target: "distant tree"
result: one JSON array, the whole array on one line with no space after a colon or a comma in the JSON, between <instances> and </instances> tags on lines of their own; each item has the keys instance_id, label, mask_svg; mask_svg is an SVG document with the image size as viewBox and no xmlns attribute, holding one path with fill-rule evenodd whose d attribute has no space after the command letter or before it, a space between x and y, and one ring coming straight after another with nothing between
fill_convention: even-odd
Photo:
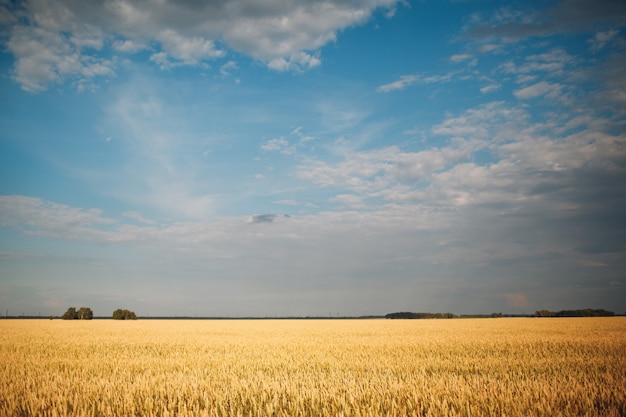
<instances>
[{"instance_id":1,"label":"distant tree","mask_svg":"<svg viewBox=\"0 0 626 417\"><path fill-rule=\"evenodd\" d=\"M491 317L494 318L498 318L503 317L503 313L499 312L495 312L491 314Z\"/></svg>"},{"instance_id":2,"label":"distant tree","mask_svg":"<svg viewBox=\"0 0 626 417\"><path fill-rule=\"evenodd\" d=\"M411 312L398 312L396 313L391 313L386 315L385 318L390 319L447 319L456 318L457 316L452 313L440 313L418 312L419 313Z\"/></svg>"},{"instance_id":3,"label":"distant tree","mask_svg":"<svg viewBox=\"0 0 626 417\"><path fill-rule=\"evenodd\" d=\"M118 309L113 312L112 318L115 320L137 320L137 318L136 314L132 311L125 309Z\"/></svg>"},{"instance_id":4,"label":"distant tree","mask_svg":"<svg viewBox=\"0 0 626 417\"><path fill-rule=\"evenodd\" d=\"M601 309L594 309L586 308L588 309L569 310L565 310L557 312L556 315L558 317L599 317L614 316L614 312Z\"/></svg>"},{"instance_id":5,"label":"distant tree","mask_svg":"<svg viewBox=\"0 0 626 417\"><path fill-rule=\"evenodd\" d=\"M67 311L63 314L62 319L67 320L72 320L76 319L76 308L74 307L69 307Z\"/></svg>"},{"instance_id":6,"label":"distant tree","mask_svg":"<svg viewBox=\"0 0 626 417\"><path fill-rule=\"evenodd\" d=\"M78 310L77 315L77 319L82 320L92 320L93 318L93 312L90 308L86 307L82 307Z\"/></svg>"},{"instance_id":7,"label":"distant tree","mask_svg":"<svg viewBox=\"0 0 626 417\"><path fill-rule=\"evenodd\" d=\"M546 310L540 310L535 312L535 317L601 317L614 316L614 312L601 309L594 309L586 308L588 309L568 310L562 310L557 312L553 312Z\"/></svg>"},{"instance_id":8,"label":"distant tree","mask_svg":"<svg viewBox=\"0 0 626 417\"><path fill-rule=\"evenodd\" d=\"M62 318L66 320L91 320L93 317L93 313L91 309L87 307L82 307L77 311L75 307L71 307L63 314Z\"/></svg>"}]
</instances>

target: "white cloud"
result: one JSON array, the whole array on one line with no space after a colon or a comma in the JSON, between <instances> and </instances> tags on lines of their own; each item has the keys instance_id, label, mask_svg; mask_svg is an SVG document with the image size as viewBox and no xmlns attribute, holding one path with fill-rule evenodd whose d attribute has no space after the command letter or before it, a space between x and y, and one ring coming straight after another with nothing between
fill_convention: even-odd
<instances>
[{"instance_id":1,"label":"white cloud","mask_svg":"<svg viewBox=\"0 0 626 417\"><path fill-rule=\"evenodd\" d=\"M596 33L594 37L588 41L591 51L597 52L605 48L609 44L616 40L617 36L619 32L615 28L610 30Z\"/></svg>"},{"instance_id":2,"label":"white cloud","mask_svg":"<svg viewBox=\"0 0 626 417\"><path fill-rule=\"evenodd\" d=\"M228 61L227 63L223 64L220 68L220 73L224 76L228 76L231 74L231 70L233 70L240 69L235 61Z\"/></svg>"},{"instance_id":3,"label":"white cloud","mask_svg":"<svg viewBox=\"0 0 626 417\"><path fill-rule=\"evenodd\" d=\"M430 181L431 175L448 166L470 156L472 148L477 145L469 142L463 142L454 146L443 148L435 148L417 152L403 152L396 146L370 151L365 151L346 156L345 160L335 165L319 161L315 161L312 165L300 167L296 177L324 186L341 186L358 193L374 193L384 189L393 183L408 181L413 182Z\"/></svg>"},{"instance_id":4,"label":"white cloud","mask_svg":"<svg viewBox=\"0 0 626 417\"><path fill-rule=\"evenodd\" d=\"M408 87L417 83L419 79L416 75L403 75L397 80L393 82L379 86L377 89L378 92L386 93L392 91L398 90L402 90Z\"/></svg>"},{"instance_id":5,"label":"white cloud","mask_svg":"<svg viewBox=\"0 0 626 417\"><path fill-rule=\"evenodd\" d=\"M131 40L125 39L127 40L117 40L113 42L112 47L114 50L126 53L134 53L143 50L147 48L144 44L140 43Z\"/></svg>"},{"instance_id":6,"label":"white cloud","mask_svg":"<svg viewBox=\"0 0 626 417\"><path fill-rule=\"evenodd\" d=\"M439 135L445 135L457 138L468 139L483 141L494 141L498 142L512 139L509 135L513 132L519 135L519 131L514 130L524 125L528 116L527 113L520 109L506 106L504 102L497 101L489 103L467 111L457 116L451 116L438 125L433 126L432 133Z\"/></svg>"},{"instance_id":7,"label":"white cloud","mask_svg":"<svg viewBox=\"0 0 626 417\"><path fill-rule=\"evenodd\" d=\"M489 43L488 44L484 44L482 45L478 48L479 52L484 53L488 53L499 50L503 47L500 45Z\"/></svg>"},{"instance_id":8,"label":"white cloud","mask_svg":"<svg viewBox=\"0 0 626 417\"><path fill-rule=\"evenodd\" d=\"M90 55L91 50L99 51L103 45L103 35L100 29L74 20L73 14L61 4L34 1L28 4L30 11L30 24L16 24L11 29L9 38L6 44L7 48L15 57L14 78L26 91L36 92L45 90L50 83L59 83L68 79L77 79L79 85L96 76L114 76L112 60Z\"/></svg>"},{"instance_id":9,"label":"white cloud","mask_svg":"<svg viewBox=\"0 0 626 417\"><path fill-rule=\"evenodd\" d=\"M299 179L337 190L337 195L331 201L343 203L348 207L372 209L370 198L379 198L398 204L422 204L431 206L464 208L488 205L499 208L500 212L547 211L558 217L577 212L586 204L583 195L594 192L595 185L581 186L581 177L614 178L613 183L625 173L626 139L624 135L604 132L607 120L587 115L583 117L565 112L559 119L553 113L540 122L532 122L525 107L510 107L501 102L493 102L448 119L432 128L432 134L451 137L446 147L434 147L412 152L393 147L347 154L337 163L314 161L301 165L296 175ZM473 160L477 152L489 153L491 159L480 164ZM612 185L607 185L609 195L616 191ZM370 203L364 206L357 205L366 201ZM554 194L541 190L554 190Z\"/></svg>"},{"instance_id":10,"label":"white cloud","mask_svg":"<svg viewBox=\"0 0 626 417\"><path fill-rule=\"evenodd\" d=\"M501 86L498 84L491 84L481 88L480 91L481 93L486 94L499 90Z\"/></svg>"},{"instance_id":11,"label":"white cloud","mask_svg":"<svg viewBox=\"0 0 626 417\"><path fill-rule=\"evenodd\" d=\"M296 150L295 146L289 143L289 141L284 138L280 137L281 138L276 138L268 140L268 141L261 145L261 149L265 151L278 151L284 154L293 154Z\"/></svg>"},{"instance_id":12,"label":"white cloud","mask_svg":"<svg viewBox=\"0 0 626 417\"><path fill-rule=\"evenodd\" d=\"M166 215L184 219L201 219L211 215L214 210L214 198L198 185L198 168L203 162L202 150L206 148L198 143L195 156L186 155L182 164L182 155L199 140L195 135L182 133L180 128L190 121L184 109L169 101L161 99L158 89L147 80L137 80L120 91L118 96L106 110L112 126L120 131L114 133L124 148L127 165L126 171L119 174L124 177L123 184L106 191L134 207L146 206L162 215Z\"/></svg>"},{"instance_id":13,"label":"white cloud","mask_svg":"<svg viewBox=\"0 0 626 417\"><path fill-rule=\"evenodd\" d=\"M561 48L555 48L545 53L526 56L521 64L517 64L512 61L508 61L500 66L500 70L506 73L516 74L519 76L530 76L540 74L543 76L556 77L562 77L564 73L576 63L576 59Z\"/></svg>"},{"instance_id":14,"label":"white cloud","mask_svg":"<svg viewBox=\"0 0 626 417\"><path fill-rule=\"evenodd\" d=\"M317 56L313 56L305 52L299 52L292 54L287 58L282 57L273 59L268 62L268 67L280 71L299 70L297 71L310 69L320 65L321 61Z\"/></svg>"},{"instance_id":15,"label":"white cloud","mask_svg":"<svg viewBox=\"0 0 626 417\"><path fill-rule=\"evenodd\" d=\"M186 65L194 65L204 60L222 57L226 52L216 49L213 41L204 38L199 36L189 37L184 36L171 29L166 29L156 35L156 39L160 42L163 49L170 57L181 61Z\"/></svg>"},{"instance_id":16,"label":"white cloud","mask_svg":"<svg viewBox=\"0 0 626 417\"><path fill-rule=\"evenodd\" d=\"M473 58L473 56L469 54L455 54L457 55L452 55L449 60L455 63L466 61Z\"/></svg>"},{"instance_id":17,"label":"white cloud","mask_svg":"<svg viewBox=\"0 0 626 417\"><path fill-rule=\"evenodd\" d=\"M402 90L413 85L420 84L420 85L429 84L444 83L452 81L454 77L457 73L455 72L445 74L432 76L414 75L403 75L397 80L393 82L379 86L376 91L385 93L397 90Z\"/></svg>"},{"instance_id":18,"label":"white cloud","mask_svg":"<svg viewBox=\"0 0 626 417\"><path fill-rule=\"evenodd\" d=\"M228 47L263 62L273 69L280 71L302 71L317 67L321 64L319 49L328 43L335 41L338 32L352 26L364 23L376 9L393 9L397 0L370 0L359 2L324 0L317 2L290 2L279 5L270 0L250 4L245 0L235 0L223 3L211 2L200 4L150 0L146 3L139 0L124 0L117 2L78 2L63 0L53 2L30 0L11 9L5 19L12 23L7 48L15 57L15 78L25 90L34 92L46 89L48 84L80 76L84 58L105 62L106 49L124 53L136 52L150 45L153 51L150 59L164 69L182 65L205 65L209 61L224 57ZM75 61L73 65L67 65L68 56Z\"/></svg>"},{"instance_id":19,"label":"white cloud","mask_svg":"<svg viewBox=\"0 0 626 417\"><path fill-rule=\"evenodd\" d=\"M130 219L132 219L144 224L152 225L155 224L155 221L150 219L145 218L143 215L137 212L133 211L129 211L122 213L122 215Z\"/></svg>"},{"instance_id":20,"label":"white cloud","mask_svg":"<svg viewBox=\"0 0 626 417\"><path fill-rule=\"evenodd\" d=\"M362 197L357 195L349 194L339 194L329 200L347 208L356 209L364 208L365 206Z\"/></svg>"},{"instance_id":21,"label":"white cloud","mask_svg":"<svg viewBox=\"0 0 626 417\"><path fill-rule=\"evenodd\" d=\"M556 98L560 96L564 87L564 86L560 84L543 81L517 90L513 92L516 98L525 100L532 99L544 96L551 98Z\"/></svg>"},{"instance_id":22,"label":"white cloud","mask_svg":"<svg viewBox=\"0 0 626 417\"><path fill-rule=\"evenodd\" d=\"M37 198L17 195L0 196L0 227L14 227L27 234L50 236L74 240L89 240L106 238L107 234L98 229L98 226L113 224L114 220L102 216L102 212L97 209L86 209L74 208L66 205L50 202Z\"/></svg>"}]
</instances>

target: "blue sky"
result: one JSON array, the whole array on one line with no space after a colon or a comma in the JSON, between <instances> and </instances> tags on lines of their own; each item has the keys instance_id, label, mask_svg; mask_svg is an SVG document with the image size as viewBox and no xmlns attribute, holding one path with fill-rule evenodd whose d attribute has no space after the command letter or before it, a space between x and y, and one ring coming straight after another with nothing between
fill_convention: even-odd
<instances>
[{"instance_id":1,"label":"blue sky","mask_svg":"<svg viewBox=\"0 0 626 417\"><path fill-rule=\"evenodd\" d=\"M110 315L115 308L128 308L140 315L199 315L240 316L385 314L396 311L450 311L456 313L528 313L539 309L604 308L622 313L626 308L626 5L621 1L570 0L549 2L443 1L233 1L217 2L129 0L109 1L1 1L0 11L0 309L11 314L62 314L68 306L90 306L97 315Z\"/></svg>"}]
</instances>

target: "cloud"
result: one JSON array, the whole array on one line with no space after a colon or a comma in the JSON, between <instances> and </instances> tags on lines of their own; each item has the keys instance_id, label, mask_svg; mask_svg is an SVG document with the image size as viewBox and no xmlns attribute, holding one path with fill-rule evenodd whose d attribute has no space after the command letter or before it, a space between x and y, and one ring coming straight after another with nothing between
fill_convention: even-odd
<instances>
[{"instance_id":1,"label":"cloud","mask_svg":"<svg viewBox=\"0 0 626 417\"><path fill-rule=\"evenodd\" d=\"M455 63L460 62L466 61L473 58L473 56L469 54L455 54L450 57L450 61Z\"/></svg>"},{"instance_id":2,"label":"cloud","mask_svg":"<svg viewBox=\"0 0 626 417\"><path fill-rule=\"evenodd\" d=\"M21 85L24 90L31 92L37 92L45 90L47 84L64 82L67 78L85 81L98 77L110 77L114 75L113 62L107 59L94 57L84 56L79 46L61 35L42 28L28 29L30 28L17 27L13 31L6 47L13 53L16 58L13 77Z\"/></svg>"},{"instance_id":3,"label":"cloud","mask_svg":"<svg viewBox=\"0 0 626 417\"><path fill-rule=\"evenodd\" d=\"M59 237L72 240L88 240L105 238L107 233L102 231L97 227L116 223L113 219L103 217L100 209L86 209L74 208L66 205L45 201L39 198L16 195L5 195L0 197L0 227L13 227L26 234Z\"/></svg>"},{"instance_id":4,"label":"cloud","mask_svg":"<svg viewBox=\"0 0 626 417\"><path fill-rule=\"evenodd\" d=\"M137 212L133 211L128 211L121 214L123 215L123 216L137 221L141 223L151 225L155 224L155 221L150 219L145 218L144 216Z\"/></svg>"},{"instance_id":5,"label":"cloud","mask_svg":"<svg viewBox=\"0 0 626 417\"><path fill-rule=\"evenodd\" d=\"M396 81L386 84L382 85L377 88L377 91L385 93L392 91L398 90L402 90L408 87L417 83L419 79L416 75L403 75Z\"/></svg>"},{"instance_id":6,"label":"cloud","mask_svg":"<svg viewBox=\"0 0 626 417\"><path fill-rule=\"evenodd\" d=\"M131 40L125 39L127 40L115 40L111 45L114 50L121 52L132 54L142 50L147 49L147 46L143 44Z\"/></svg>"},{"instance_id":7,"label":"cloud","mask_svg":"<svg viewBox=\"0 0 626 417\"><path fill-rule=\"evenodd\" d=\"M109 184L104 186L110 188L103 191L134 207L144 208L181 219L195 218L200 219L212 215L214 208L214 197L206 192L204 187L199 186L198 172L203 164L203 150L205 146L191 127L193 120L181 105L173 100L162 100L163 92L147 78L135 81L120 90L106 108L106 116L113 132L123 150L124 169L119 172L120 181L114 188ZM193 157L187 154L190 146L197 150Z\"/></svg>"},{"instance_id":8,"label":"cloud","mask_svg":"<svg viewBox=\"0 0 626 417\"><path fill-rule=\"evenodd\" d=\"M292 130L288 135L291 139L291 141L283 137L275 138L268 140L261 145L261 149L264 151L278 151L283 154L288 155L295 154L299 149L308 146L309 142L316 140L314 136L307 135L303 133L303 129L301 126Z\"/></svg>"},{"instance_id":9,"label":"cloud","mask_svg":"<svg viewBox=\"0 0 626 417\"><path fill-rule=\"evenodd\" d=\"M115 59L108 58L110 52L133 53L146 48L152 50L150 59L163 69L170 69L180 65L196 66L225 57L229 48L267 64L269 68L279 71L304 71L321 65L320 48L335 40L339 31L366 22L376 9L394 9L397 0L371 0L360 2L325 0L310 2L289 2L278 6L274 1L258 1L253 5L244 0L221 2L196 3L192 2L123 0L118 2L77 2L69 0L50 1L31 0L10 7L4 19L10 24L7 50L15 57L14 78L27 91L35 92L44 90L52 83L62 83L69 79L81 80L95 76L113 76L116 70ZM95 63L106 68L97 74L86 74Z\"/></svg>"},{"instance_id":10,"label":"cloud","mask_svg":"<svg viewBox=\"0 0 626 417\"><path fill-rule=\"evenodd\" d=\"M530 37L544 37L559 33L578 32L588 32L597 25L609 25L622 26L626 25L626 6L622 0L562 0L555 5L544 10L526 11L514 10L510 8L502 8L486 21L482 21L469 30L469 36L488 39L492 37L498 37L510 41L518 41Z\"/></svg>"},{"instance_id":11,"label":"cloud","mask_svg":"<svg viewBox=\"0 0 626 417\"><path fill-rule=\"evenodd\" d=\"M247 223L250 224L268 223L272 223L277 216L274 214L263 214L259 215L255 215L251 216L247 219Z\"/></svg>"},{"instance_id":12,"label":"cloud","mask_svg":"<svg viewBox=\"0 0 626 417\"><path fill-rule=\"evenodd\" d=\"M227 76L231 75L231 70L235 70L240 68L239 67L235 61L228 61L227 63L223 64L220 68L220 72L223 76Z\"/></svg>"},{"instance_id":13,"label":"cloud","mask_svg":"<svg viewBox=\"0 0 626 417\"><path fill-rule=\"evenodd\" d=\"M281 57L270 60L267 64L269 68L279 71L285 71L296 70L298 71L310 69L320 65L321 61L317 56L313 56L305 52L292 53L288 58Z\"/></svg>"},{"instance_id":14,"label":"cloud","mask_svg":"<svg viewBox=\"0 0 626 417\"><path fill-rule=\"evenodd\" d=\"M417 152L403 152L396 146L370 151L364 151L346 156L345 160L335 165L320 161L315 161L310 165L300 167L296 177L324 186L342 186L357 192L373 192L383 190L393 183L399 181L407 181L414 182L427 181L434 173L470 156L473 147L477 146L477 142L472 143L468 141L453 147L435 148Z\"/></svg>"},{"instance_id":15,"label":"cloud","mask_svg":"<svg viewBox=\"0 0 626 417\"><path fill-rule=\"evenodd\" d=\"M610 30L596 33L593 39L588 40L588 44L590 45L590 49L594 52L597 52L603 49L608 45L612 43L617 40L617 35L620 33L615 28Z\"/></svg>"},{"instance_id":16,"label":"cloud","mask_svg":"<svg viewBox=\"0 0 626 417\"><path fill-rule=\"evenodd\" d=\"M520 89L514 91L513 93L516 98L525 100L532 99L544 96L551 98L556 98L561 95L563 89L563 85L559 84L542 81L533 85Z\"/></svg>"},{"instance_id":17,"label":"cloud","mask_svg":"<svg viewBox=\"0 0 626 417\"><path fill-rule=\"evenodd\" d=\"M353 153L336 163L313 161L300 166L296 175L299 179L337 190L337 194L333 201L355 203L371 199L395 204L422 205L453 208L490 207L497 213L545 213L550 213L556 218L596 216L610 205L611 216L615 216L626 203L621 199L602 208L592 203L623 195L618 186L626 175L626 136L605 131L607 119L578 119L569 114L557 123L550 120L532 122L524 107L510 107L501 102L494 102L452 117L433 127L432 134L451 137L446 147L433 147L411 152L395 147ZM492 156L490 163L478 164L473 160L477 152L489 152ZM575 130L562 130L568 119L576 126ZM603 186L599 188L600 178L605 178ZM595 193L601 193L602 197L590 197Z\"/></svg>"},{"instance_id":18,"label":"cloud","mask_svg":"<svg viewBox=\"0 0 626 417\"><path fill-rule=\"evenodd\" d=\"M555 48L547 52L540 54L529 55L524 58L524 62L520 64L509 61L500 66L500 70L505 73L516 74L521 76L538 75L552 77L563 77L567 70L572 71L574 63L576 65L576 59L560 48Z\"/></svg>"},{"instance_id":19,"label":"cloud","mask_svg":"<svg viewBox=\"0 0 626 417\"><path fill-rule=\"evenodd\" d=\"M455 71L447 74L431 76L417 75L403 75L397 80L393 82L379 86L376 91L385 93L398 90L402 90L408 87L415 85L433 84L450 82L457 73Z\"/></svg>"},{"instance_id":20,"label":"cloud","mask_svg":"<svg viewBox=\"0 0 626 417\"><path fill-rule=\"evenodd\" d=\"M180 61L186 65L194 65L202 61L221 57L225 55L224 51L216 49L214 42L199 36L187 37L181 35L175 31L170 29L166 29L157 34L156 38L160 43L164 51L168 56Z\"/></svg>"},{"instance_id":21,"label":"cloud","mask_svg":"<svg viewBox=\"0 0 626 417\"><path fill-rule=\"evenodd\" d=\"M265 151L278 151L284 154L292 154L296 151L295 146L291 145L288 140L282 137L278 138L271 139L267 141L261 145L261 149Z\"/></svg>"},{"instance_id":22,"label":"cloud","mask_svg":"<svg viewBox=\"0 0 626 417\"><path fill-rule=\"evenodd\" d=\"M483 94L487 94L498 90L502 87L498 84L491 84L484 87L480 88L480 92Z\"/></svg>"}]
</instances>

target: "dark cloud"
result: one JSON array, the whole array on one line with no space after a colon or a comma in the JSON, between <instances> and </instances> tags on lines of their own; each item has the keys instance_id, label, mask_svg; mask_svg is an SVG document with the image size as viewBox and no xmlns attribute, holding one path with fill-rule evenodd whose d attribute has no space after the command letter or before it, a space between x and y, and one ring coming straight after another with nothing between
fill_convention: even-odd
<instances>
[{"instance_id":1,"label":"dark cloud","mask_svg":"<svg viewBox=\"0 0 626 417\"><path fill-rule=\"evenodd\" d=\"M254 215L248 218L247 223L251 224L266 223L272 223L277 216L274 214L261 214L259 215Z\"/></svg>"},{"instance_id":2,"label":"dark cloud","mask_svg":"<svg viewBox=\"0 0 626 417\"><path fill-rule=\"evenodd\" d=\"M615 26L620 27L626 25L626 2L619 0L565 0L544 12L540 11L535 15L521 22L517 21L499 22L488 24L482 24L473 28L470 32L470 36L480 38L494 36L516 41L533 36L545 36L565 32L582 32L605 26ZM533 22L527 22L532 18Z\"/></svg>"}]
</instances>

